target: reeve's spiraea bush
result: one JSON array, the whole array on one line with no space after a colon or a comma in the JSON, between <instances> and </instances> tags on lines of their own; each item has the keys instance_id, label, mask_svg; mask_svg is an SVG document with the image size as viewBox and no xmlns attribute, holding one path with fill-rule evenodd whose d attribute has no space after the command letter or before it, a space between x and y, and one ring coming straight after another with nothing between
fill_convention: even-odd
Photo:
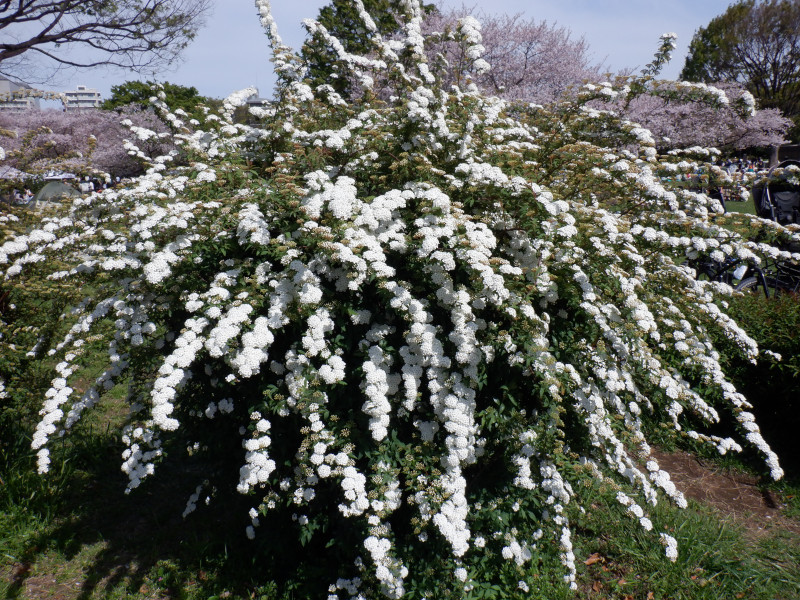
<instances>
[{"instance_id":1,"label":"reeve's spiraea bush","mask_svg":"<svg viewBox=\"0 0 800 600\"><path fill-rule=\"evenodd\" d=\"M91 195L0 247L6 286L68 281L93 293L64 314L68 334L29 351L57 365L34 439L42 473L50 469L49 440L70 428L114 384L128 382L131 414L124 431L123 467L132 491L158 472L166 443L217 464L237 452L238 474L209 472L185 507L187 517L199 503L219 488L229 483L253 501L246 537L270 536L270 525L284 518L300 541L334 549L328 598L436 597L437 579L454 575L465 599L499 582L507 598L526 593L545 547L557 545L567 585L576 585L571 517L584 509L594 481L617 490L611 506L646 530L674 561L676 540L648 517L648 507L665 498L683 507L686 500L650 454L649 435L666 430L732 452L749 443L762 453L773 478L783 475L777 459L762 438L747 401L728 380L720 365L720 351L757 359L757 345L723 310L730 286L698 280L684 261L705 252L714 259L789 256L771 245L749 242L713 223L718 204L700 192L670 187L669 179L703 164L713 177L724 178L711 150L695 148L659 156L648 130L587 105L595 101L669 90L670 96L719 103L721 91L712 88L651 83L674 43L667 35L649 73L625 83L590 85L570 100L547 107L512 103L480 94L470 74L490 67L481 58L480 25L467 17L452 35L464 50L462 86L442 89L442 75L427 65L419 2L403 2L407 22L401 40L374 39L374 53L351 57L318 24L307 22L313 44L327 44L364 96L347 103L325 84L312 90L304 81L304 65L280 40L267 0L255 2L269 40L279 81L273 106L252 110L257 125L234 124L232 115L252 91L236 93L197 130L175 115L166 116L189 167L171 168L171 156L147 157L149 172L128 187ZM107 336L107 368L87 391L77 394L71 378L85 361L86 339ZM729 419L742 435L737 440L707 433L719 419ZM371 96L370 83L390 80L395 93L382 100ZM798 236L775 224L776 237Z\"/></svg>"}]
</instances>

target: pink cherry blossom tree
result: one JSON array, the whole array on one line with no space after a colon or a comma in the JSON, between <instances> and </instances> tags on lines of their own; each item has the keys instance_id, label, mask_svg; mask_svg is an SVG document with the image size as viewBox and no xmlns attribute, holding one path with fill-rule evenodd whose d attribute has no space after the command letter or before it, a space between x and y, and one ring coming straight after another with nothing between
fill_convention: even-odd
<instances>
[{"instance_id":1,"label":"pink cherry blossom tree","mask_svg":"<svg viewBox=\"0 0 800 600\"><path fill-rule=\"evenodd\" d=\"M714 146L725 152L757 147L766 147L785 143L785 136L792 123L776 108L756 110L751 114L744 117L735 107L746 91L741 85L732 83L721 83L714 86L726 93L731 102L714 107L701 102L677 101L657 95L644 94L636 97L628 103L605 104L604 107L618 110L624 117L641 125L651 131L658 146L665 149L694 146Z\"/></svg>"},{"instance_id":2,"label":"pink cherry blossom tree","mask_svg":"<svg viewBox=\"0 0 800 600\"><path fill-rule=\"evenodd\" d=\"M508 100L546 104L557 101L586 82L599 83L604 77L601 65L592 63L589 47L584 38L575 38L568 28L519 16L477 14L479 38L470 46L455 41L465 19L469 18L469 9L462 9L432 13L425 18L424 25L427 34L439 40L428 49L428 59L447 84L463 84L467 77L486 93L493 94ZM783 144L791 122L777 109L756 110L747 115L737 108L746 92L740 84L722 83L715 86L730 97L729 104L697 101L692 95L663 93L669 86L661 85L655 77L670 57L674 36L666 36L669 47L659 62L649 65L645 78L652 83L650 91L622 97L612 102L599 102L597 106L614 112L651 130L658 145L666 149L691 146L714 146L725 152ZM485 50L480 57L466 51L471 47ZM630 77L628 73L621 73L620 78Z\"/></svg>"},{"instance_id":3,"label":"pink cherry blossom tree","mask_svg":"<svg viewBox=\"0 0 800 600\"><path fill-rule=\"evenodd\" d=\"M15 112L0 112L0 128L10 134L4 137L2 143L6 155L4 163L24 171L39 172L50 169L60 169L75 172L80 175L100 172L115 176L124 177L141 174L144 170L138 160L131 156L125 148L124 141L133 137L129 129L120 123L126 118L136 125L154 131L155 135L145 142L137 139L137 145L147 152L164 154L175 146L156 135L166 132L168 128L153 112L127 108L124 112L96 110L68 112L52 109Z\"/></svg>"},{"instance_id":4,"label":"pink cherry blossom tree","mask_svg":"<svg viewBox=\"0 0 800 600\"><path fill-rule=\"evenodd\" d=\"M480 23L481 43L485 51L482 58L491 68L485 71L478 69L473 75L474 82L486 92L508 99L539 103L547 103L558 99L571 87L577 86L587 80L597 80L603 67L593 63L588 44L583 37L575 37L567 27L526 18L522 15L492 15L480 13L475 16ZM427 34L441 33L440 43L432 44L429 53L430 62L444 66L445 81L455 83L460 73L470 66L474 58L463 54L462 46L452 41L452 33L458 29L458 21L471 13L466 7L445 12L435 12L425 16L424 27Z\"/></svg>"}]
</instances>

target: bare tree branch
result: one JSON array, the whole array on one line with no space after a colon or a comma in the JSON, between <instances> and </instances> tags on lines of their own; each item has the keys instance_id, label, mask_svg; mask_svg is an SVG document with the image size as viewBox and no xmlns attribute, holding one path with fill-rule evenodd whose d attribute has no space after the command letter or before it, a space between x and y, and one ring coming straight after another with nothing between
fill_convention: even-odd
<instances>
[{"instance_id":1,"label":"bare tree branch","mask_svg":"<svg viewBox=\"0 0 800 600\"><path fill-rule=\"evenodd\" d=\"M162 67L174 62L202 25L212 5L212 0L4 0L0 4L0 74L25 80L18 72L23 56L36 56L43 60L45 64L36 63L38 70L44 69L46 65L86 68L104 65L127 68L137 71ZM80 51L76 55L66 50Z\"/></svg>"}]
</instances>

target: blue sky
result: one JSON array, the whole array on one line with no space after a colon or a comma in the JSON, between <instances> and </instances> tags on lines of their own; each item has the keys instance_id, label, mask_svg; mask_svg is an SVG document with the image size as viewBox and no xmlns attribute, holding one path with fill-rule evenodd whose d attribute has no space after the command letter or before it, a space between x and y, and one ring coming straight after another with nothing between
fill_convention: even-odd
<instances>
[{"instance_id":1,"label":"blue sky","mask_svg":"<svg viewBox=\"0 0 800 600\"><path fill-rule=\"evenodd\" d=\"M663 76L675 78L681 70L690 40L696 30L724 11L732 0L475 0L462 3L476 13L509 14L521 13L526 17L542 20L568 27L575 37L585 36L595 62L603 62L613 70L629 67L640 67L649 62L657 46L659 35L665 32L677 32L679 46ZM258 87L262 96L270 96L274 82L265 35L259 23L252 0L216 0L215 8L206 25L186 51L183 63L174 70L158 73L155 79L196 87L204 96L221 97L250 85ZM273 12L285 42L298 49L305 32L300 24L303 18L314 18L326 0L272 0ZM144 79L148 77L117 71L92 70L77 72L61 82L60 89L72 89L79 84L98 89L106 98L112 85L133 79ZM443 0L444 7L462 6L461 0Z\"/></svg>"}]
</instances>

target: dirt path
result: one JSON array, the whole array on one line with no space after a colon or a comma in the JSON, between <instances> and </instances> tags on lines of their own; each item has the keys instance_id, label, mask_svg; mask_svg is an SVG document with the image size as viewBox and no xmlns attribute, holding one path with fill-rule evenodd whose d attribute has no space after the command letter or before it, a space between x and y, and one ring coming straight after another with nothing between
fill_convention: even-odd
<instances>
[{"instance_id":1,"label":"dirt path","mask_svg":"<svg viewBox=\"0 0 800 600\"><path fill-rule=\"evenodd\" d=\"M757 477L742 473L717 470L712 464L685 452L676 452L668 453L654 449L653 453L661 468L669 472L671 478L686 497L708 505L728 516L751 536L757 539L769 534L772 529L779 528L800 534L800 522L784 517L782 501L774 493L760 490Z\"/></svg>"}]
</instances>

